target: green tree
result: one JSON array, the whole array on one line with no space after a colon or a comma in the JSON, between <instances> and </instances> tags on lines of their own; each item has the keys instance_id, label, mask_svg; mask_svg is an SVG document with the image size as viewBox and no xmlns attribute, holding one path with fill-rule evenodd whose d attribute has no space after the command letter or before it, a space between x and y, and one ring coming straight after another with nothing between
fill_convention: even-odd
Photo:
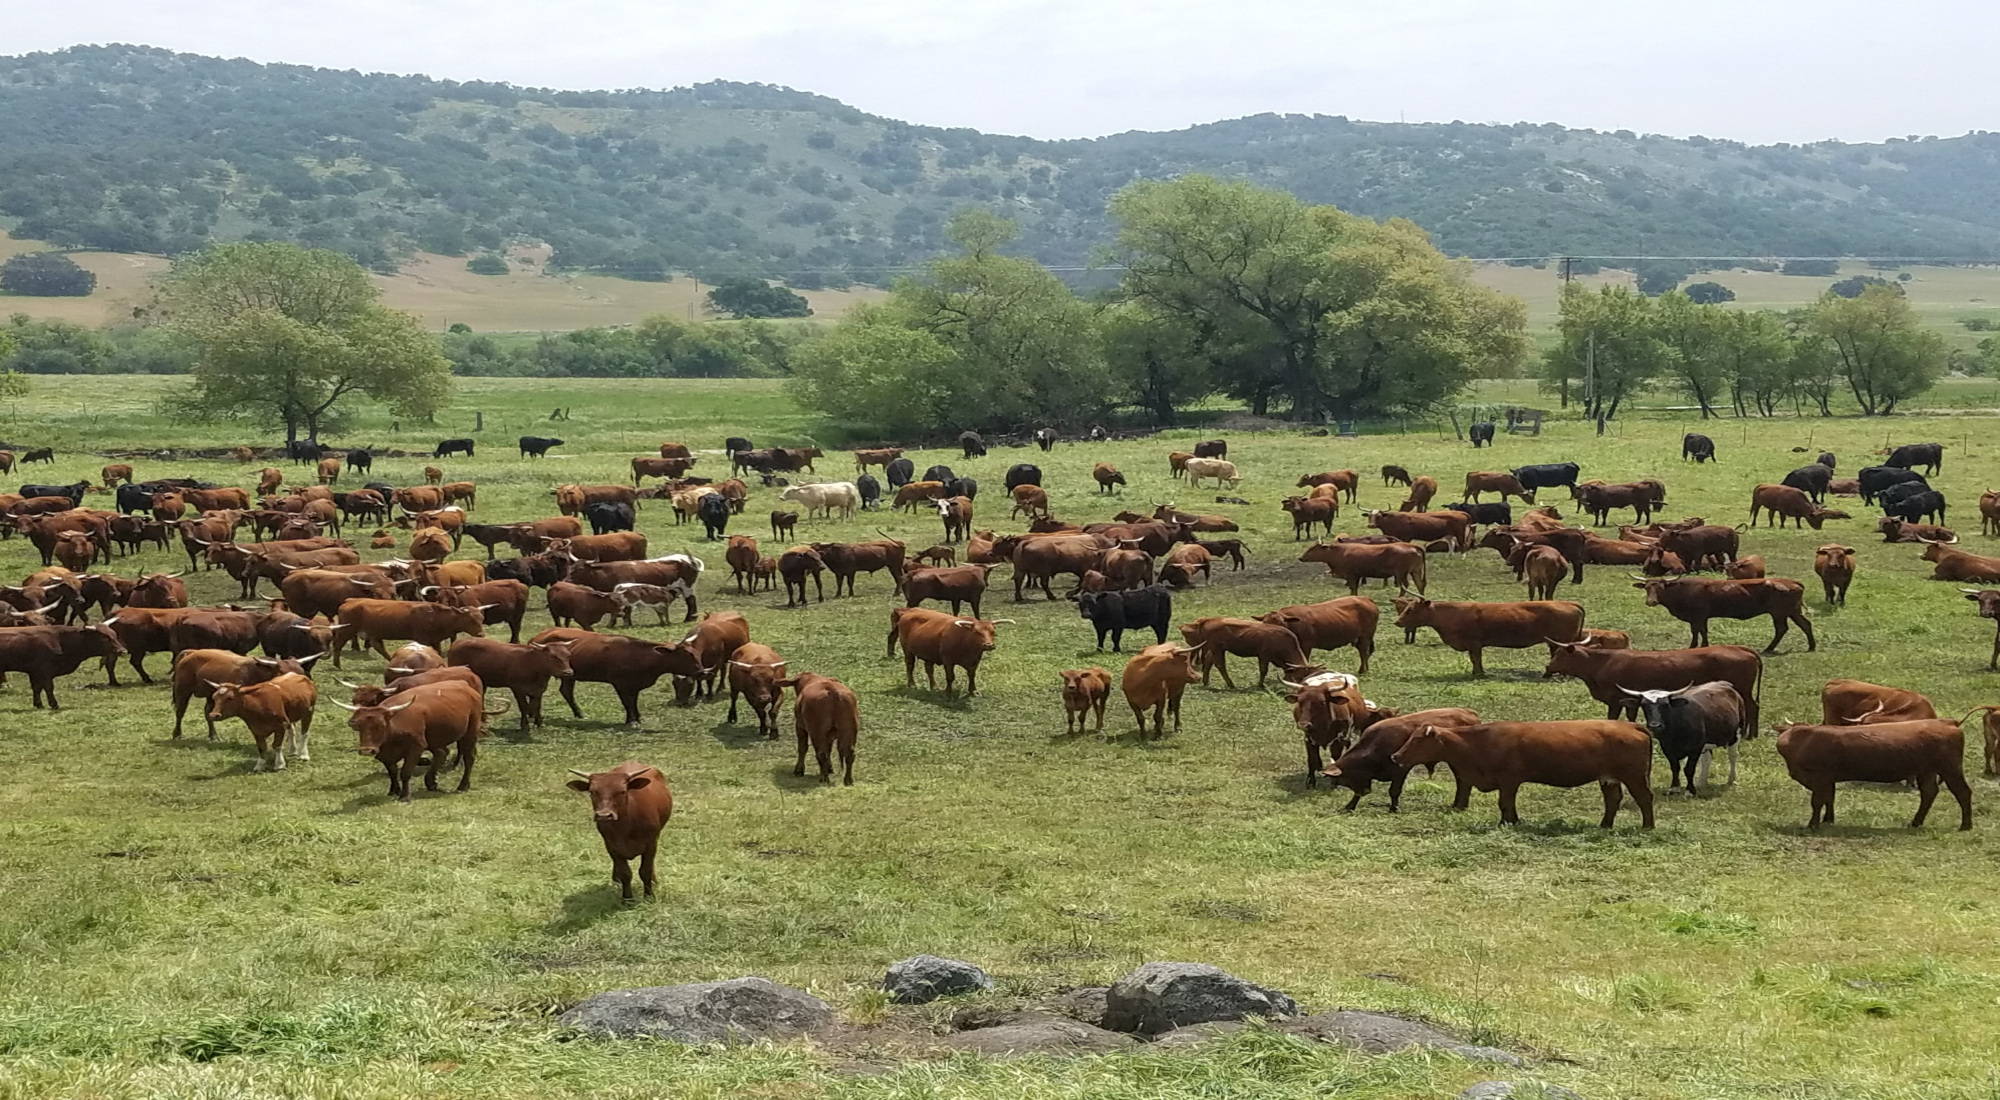
<instances>
[{"instance_id":1,"label":"green tree","mask_svg":"<svg viewBox=\"0 0 2000 1100\"><path fill-rule=\"evenodd\" d=\"M5 404L7 418L10 423L14 420L18 402L31 394L31 386L26 376L17 371L9 369L0 372L0 402ZM4 352L4 345L0 345L0 352Z\"/></svg>"},{"instance_id":2,"label":"green tree","mask_svg":"<svg viewBox=\"0 0 2000 1100\"><path fill-rule=\"evenodd\" d=\"M1811 308L1811 330L1828 342L1842 377L1864 416L1889 415L1900 402L1930 389L1942 371L1946 357L1945 342L1936 334L1920 328L1913 308L1898 287L1868 287L1859 297L1848 299L1829 293Z\"/></svg>"},{"instance_id":3,"label":"green tree","mask_svg":"<svg viewBox=\"0 0 2000 1100\"><path fill-rule=\"evenodd\" d=\"M1705 281L1690 284L1682 289L1684 294L1696 304L1711 305L1735 300L1736 296L1735 292L1725 285L1712 281Z\"/></svg>"},{"instance_id":4,"label":"green tree","mask_svg":"<svg viewBox=\"0 0 2000 1100\"><path fill-rule=\"evenodd\" d=\"M1746 416L1746 407L1765 417L1776 415L1777 404L1794 390L1791 368L1793 349L1783 318L1772 311L1718 311L1719 337L1716 346L1737 416Z\"/></svg>"},{"instance_id":5,"label":"green tree","mask_svg":"<svg viewBox=\"0 0 2000 1100\"><path fill-rule=\"evenodd\" d=\"M1793 259L1785 261L1779 269L1781 274L1801 276L1832 276L1838 274L1839 264L1834 260Z\"/></svg>"},{"instance_id":6,"label":"green tree","mask_svg":"<svg viewBox=\"0 0 2000 1100\"><path fill-rule=\"evenodd\" d=\"M1703 420L1718 415L1714 407L1729 386L1728 359L1725 346L1733 332L1728 311L1695 304L1688 295L1674 290L1658 298L1653 310L1653 322L1657 336L1667 348L1666 370L1689 400L1699 407Z\"/></svg>"},{"instance_id":7,"label":"green tree","mask_svg":"<svg viewBox=\"0 0 2000 1100\"><path fill-rule=\"evenodd\" d=\"M1877 276L1867 275L1855 275L1837 281L1829 286L1828 292L1844 298L1857 298L1870 287L1888 287L1902 293L1899 285Z\"/></svg>"},{"instance_id":8,"label":"green tree","mask_svg":"<svg viewBox=\"0 0 2000 1100\"><path fill-rule=\"evenodd\" d=\"M770 285L760 279L738 278L721 283L707 294L709 308L739 318L778 318L811 316L812 311L806 299L785 287Z\"/></svg>"},{"instance_id":9,"label":"green tree","mask_svg":"<svg viewBox=\"0 0 2000 1100\"><path fill-rule=\"evenodd\" d=\"M386 403L402 416L429 416L444 404L449 394L449 366L436 341L412 316L381 306L377 288L354 260L340 254L282 243L240 243L214 246L176 261L162 285L162 301L174 326L197 350L188 406L193 410L220 417L254 416L284 426L288 441L298 439L301 428L313 440L345 402L364 396Z\"/></svg>"},{"instance_id":10,"label":"green tree","mask_svg":"<svg viewBox=\"0 0 2000 1100\"><path fill-rule=\"evenodd\" d=\"M1641 293L1655 297L1666 294L1674 289L1694 271L1691 267L1683 263L1667 261L1651 261L1635 265L1634 272L1635 285Z\"/></svg>"},{"instance_id":11,"label":"green tree","mask_svg":"<svg viewBox=\"0 0 2000 1100\"><path fill-rule=\"evenodd\" d=\"M468 272L488 276L501 276L509 274L510 268L506 260L497 254L485 253L468 260L465 265Z\"/></svg>"},{"instance_id":12,"label":"green tree","mask_svg":"<svg viewBox=\"0 0 2000 1100\"><path fill-rule=\"evenodd\" d=\"M1544 386L1561 391L1566 403L1572 387L1579 393L1585 415L1594 419L1613 419L1622 403L1671 368L1672 352L1660 337L1652 300L1625 286L1605 286L1593 291L1572 283L1563 292L1559 303L1558 342L1544 354L1542 365Z\"/></svg>"},{"instance_id":13,"label":"green tree","mask_svg":"<svg viewBox=\"0 0 2000 1100\"><path fill-rule=\"evenodd\" d=\"M1215 365L1203 333L1188 324L1184 318L1159 315L1136 301L1109 306L1097 318L1103 359L1112 377L1120 383L1124 399L1146 410L1155 426L1175 426L1179 410L1213 392L1216 382Z\"/></svg>"},{"instance_id":14,"label":"green tree","mask_svg":"<svg viewBox=\"0 0 2000 1100\"><path fill-rule=\"evenodd\" d=\"M16 254L0 266L0 290L10 294L26 296L88 296L96 287L96 276L78 265L67 255L54 252Z\"/></svg>"}]
</instances>

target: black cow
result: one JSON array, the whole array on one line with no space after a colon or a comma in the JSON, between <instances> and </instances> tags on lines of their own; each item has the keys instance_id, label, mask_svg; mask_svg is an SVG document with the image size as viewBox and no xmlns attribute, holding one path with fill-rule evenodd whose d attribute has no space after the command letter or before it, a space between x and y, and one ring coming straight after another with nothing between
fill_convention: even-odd
<instances>
[{"instance_id":1,"label":"black cow","mask_svg":"<svg viewBox=\"0 0 2000 1100\"><path fill-rule=\"evenodd\" d=\"M1926 475L1934 475L1941 471L1943 444L1935 442L1901 445L1895 448L1883 464L1884 466L1909 469L1919 465L1924 466Z\"/></svg>"},{"instance_id":2,"label":"black cow","mask_svg":"<svg viewBox=\"0 0 2000 1100\"><path fill-rule=\"evenodd\" d=\"M976 499L978 491L978 484L975 478L967 477L956 477L946 482L945 490L946 496L951 497L962 496L968 499Z\"/></svg>"},{"instance_id":3,"label":"black cow","mask_svg":"<svg viewBox=\"0 0 2000 1100\"><path fill-rule=\"evenodd\" d=\"M486 572L488 580L513 579L533 587L547 588L554 583L567 577L571 560L570 555L545 552L494 561L488 564Z\"/></svg>"},{"instance_id":4,"label":"black cow","mask_svg":"<svg viewBox=\"0 0 2000 1100\"><path fill-rule=\"evenodd\" d=\"M1746 723L1746 702L1734 686L1725 681L1712 681L1677 690L1626 691L1638 701L1644 723L1653 735L1669 765L1671 789L1680 789L1683 775L1689 794L1696 794L1697 764L1707 758L1711 745L1729 748L1730 768L1729 783L1735 783L1737 741Z\"/></svg>"},{"instance_id":5,"label":"black cow","mask_svg":"<svg viewBox=\"0 0 2000 1100\"><path fill-rule=\"evenodd\" d=\"M118 511L124 514L130 514L150 511L152 494L156 491L150 483L120 485L116 491L116 506Z\"/></svg>"},{"instance_id":6,"label":"black cow","mask_svg":"<svg viewBox=\"0 0 2000 1100\"><path fill-rule=\"evenodd\" d=\"M950 467L941 464L928 467L920 480L947 483L955 480L956 476Z\"/></svg>"},{"instance_id":7,"label":"black cow","mask_svg":"<svg viewBox=\"0 0 2000 1100\"><path fill-rule=\"evenodd\" d=\"M1857 477L1864 504L1873 504L1876 496L1891 485L1908 482L1921 482L1928 486L1927 480L1921 474L1909 469L1886 466L1870 466L1859 471Z\"/></svg>"},{"instance_id":8,"label":"black cow","mask_svg":"<svg viewBox=\"0 0 2000 1100\"><path fill-rule=\"evenodd\" d=\"M1943 523L1946 517L1946 500L1943 494L1935 490L1925 489L1903 496L1896 500L1882 505L1885 514L1911 523L1923 522Z\"/></svg>"},{"instance_id":9,"label":"black cow","mask_svg":"<svg viewBox=\"0 0 2000 1100\"><path fill-rule=\"evenodd\" d=\"M520 457L545 457L547 451L554 447L563 445L565 441L559 438L528 436L521 436L518 441Z\"/></svg>"},{"instance_id":10,"label":"black cow","mask_svg":"<svg viewBox=\"0 0 2000 1100\"><path fill-rule=\"evenodd\" d=\"M1195 443L1192 454L1196 457L1207 458L1218 458L1227 459L1228 445L1226 440L1216 439Z\"/></svg>"},{"instance_id":11,"label":"black cow","mask_svg":"<svg viewBox=\"0 0 2000 1100\"><path fill-rule=\"evenodd\" d=\"M1817 463L1831 469L1837 469L1836 458L1834 452L1821 452L1816 460Z\"/></svg>"},{"instance_id":12,"label":"black cow","mask_svg":"<svg viewBox=\"0 0 2000 1100\"><path fill-rule=\"evenodd\" d=\"M726 497L717 492L710 492L701 497L697 506L697 513L705 527L707 539L713 541L724 537L731 511Z\"/></svg>"},{"instance_id":13,"label":"black cow","mask_svg":"<svg viewBox=\"0 0 2000 1100\"><path fill-rule=\"evenodd\" d=\"M315 440L290 440L284 446L284 452L295 464L307 462L316 462L323 456L327 448Z\"/></svg>"},{"instance_id":14,"label":"black cow","mask_svg":"<svg viewBox=\"0 0 2000 1100\"><path fill-rule=\"evenodd\" d=\"M1581 468L1574 462L1531 465L1514 468L1511 472L1527 491L1531 502L1535 491L1542 488L1561 487L1574 487Z\"/></svg>"},{"instance_id":15,"label":"black cow","mask_svg":"<svg viewBox=\"0 0 2000 1100\"><path fill-rule=\"evenodd\" d=\"M1037 466L1023 463L1011 466L1005 473L1005 485L1009 493L1020 485L1031 485L1040 486L1042 482L1042 472Z\"/></svg>"},{"instance_id":16,"label":"black cow","mask_svg":"<svg viewBox=\"0 0 2000 1100\"><path fill-rule=\"evenodd\" d=\"M1489 421L1471 423L1469 430L1469 438L1472 445L1476 448L1483 446L1490 446L1493 442L1495 431L1495 425Z\"/></svg>"},{"instance_id":17,"label":"black cow","mask_svg":"<svg viewBox=\"0 0 2000 1100\"><path fill-rule=\"evenodd\" d=\"M897 489L914 480L914 465L912 460L899 457L888 464L885 468L885 474L890 489Z\"/></svg>"},{"instance_id":18,"label":"black cow","mask_svg":"<svg viewBox=\"0 0 2000 1100\"><path fill-rule=\"evenodd\" d=\"M738 452L753 450L754 446L750 439L743 437L729 437L725 440L723 448L725 452L732 455Z\"/></svg>"},{"instance_id":19,"label":"black cow","mask_svg":"<svg viewBox=\"0 0 2000 1100\"><path fill-rule=\"evenodd\" d=\"M385 483L375 482L366 482L363 487L377 493L386 501L391 502L395 500L396 488Z\"/></svg>"},{"instance_id":20,"label":"black cow","mask_svg":"<svg viewBox=\"0 0 2000 1100\"><path fill-rule=\"evenodd\" d=\"M461 453L469 457L473 457L475 449L475 440L471 438L453 438L440 441L434 449L433 458L441 458Z\"/></svg>"},{"instance_id":21,"label":"black cow","mask_svg":"<svg viewBox=\"0 0 2000 1100\"><path fill-rule=\"evenodd\" d=\"M1822 502L1828 490L1834 471L1831 466L1814 463L1789 472L1782 480L1782 485L1797 489L1808 494L1814 502Z\"/></svg>"},{"instance_id":22,"label":"black cow","mask_svg":"<svg viewBox=\"0 0 2000 1100\"><path fill-rule=\"evenodd\" d=\"M1165 642L1172 613L1172 598L1170 590L1160 583L1141 588L1118 591L1083 592L1077 595L1080 616L1093 624L1097 635L1097 648L1102 651L1107 633L1111 636L1113 652L1120 652L1123 631L1128 629L1139 630L1150 627L1154 630L1157 642Z\"/></svg>"},{"instance_id":23,"label":"black cow","mask_svg":"<svg viewBox=\"0 0 2000 1100\"><path fill-rule=\"evenodd\" d=\"M1458 511L1470 516L1473 523L1505 526L1511 524L1511 507L1509 503L1502 501L1495 503L1456 502L1445 506L1445 510Z\"/></svg>"},{"instance_id":24,"label":"black cow","mask_svg":"<svg viewBox=\"0 0 2000 1100\"><path fill-rule=\"evenodd\" d=\"M1891 505L1915 495L1928 491L1930 488L1927 483L1920 481L1896 483L1889 486L1876 495L1876 503L1886 511Z\"/></svg>"},{"instance_id":25,"label":"black cow","mask_svg":"<svg viewBox=\"0 0 2000 1100\"><path fill-rule=\"evenodd\" d=\"M621 531L631 531L635 529L635 514L632 505L622 502L599 502L589 504L585 507L584 514L591 527L593 534L598 535Z\"/></svg>"},{"instance_id":26,"label":"black cow","mask_svg":"<svg viewBox=\"0 0 2000 1100\"><path fill-rule=\"evenodd\" d=\"M352 471L368 471L372 469L372 455L367 449L354 449L347 452L345 460L346 466Z\"/></svg>"},{"instance_id":27,"label":"black cow","mask_svg":"<svg viewBox=\"0 0 2000 1100\"><path fill-rule=\"evenodd\" d=\"M968 430L960 434L959 441L963 451L963 457L967 459L984 456L988 453L982 437L978 432Z\"/></svg>"},{"instance_id":28,"label":"black cow","mask_svg":"<svg viewBox=\"0 0 2000 1100\"><path fill-rule=\"evenodd\" d=\"M1685 433L1683 439L1683 462L1687 461L1691 456L1697 464L1715 460L1715 446L1713 440L1704 434L1696 433Z\"/></svg>"},{"instance_id":29,"label":"black cow","mask_svg":"<svg viewBox=\"0 0 2000 1100\"><path fill-rule=\"evenodd\" d=\"M877 510L882 492L881 482L871 474L863 473L856 478L855 484L861 500L862 510Z\"/></svg>"},{"instance_id":30,"label":"black cow","mask_svg":"<svg viewBox=\"0 0 2000 1100\"><path fill-rule=\"evenodd\" d=\"M80 502L90 486L88 480L66 485L50 485L24 484L20 486L20 492L23 497L52 496L67 497L74 504Z\"/></svg>"},{"instance_id":31,"label":"black cow","mask_svg":"<svg viewBox=\"0 0 2000 1100\"><path fill-rule=\"evenodd\" d=\"M1050 452L1058 438L1057 432L1051 428L1039 428L1032 434L1036 443L1043 452Z\"/></svg>"}]
</instances>

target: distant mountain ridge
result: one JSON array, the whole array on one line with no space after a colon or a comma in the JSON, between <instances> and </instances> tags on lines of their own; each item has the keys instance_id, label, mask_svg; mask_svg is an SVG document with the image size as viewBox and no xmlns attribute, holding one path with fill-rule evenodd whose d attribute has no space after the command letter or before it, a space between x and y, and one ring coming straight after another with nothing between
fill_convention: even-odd
<instances>
[{"instance_id":1,"label":"distant mountain ridge","mask_svg":"<svg viewBox=\"0 0 2000 1100\"><path fill-rule=\"evenodd\" d=\"M762 274L805 286L881 281L943 248L943 222L963 205L990 205L1020 222L1022 250L1053 266L1085 266L1110 234L1104 202L1128 181L1199 172L1241 177L1370 216L1413 218L1448 251L1467 256L1628 255L1844 255L1991 259L2000 255L2000 133L1879 144L1756 145L1526 125L1368 123L1330 116L1261 115L1164 132L1054 141L912 125L868 114L825 97L767 85L715 82L663 91L577 92L224 60L143 47L109 46L0 58L0 222L20 237L125 252L177 252L213 239L278 238L344 250L383 270L414 249L472 255L531 240L553 245L552 265L633 276Z\"/></svg>"}]
</instances>

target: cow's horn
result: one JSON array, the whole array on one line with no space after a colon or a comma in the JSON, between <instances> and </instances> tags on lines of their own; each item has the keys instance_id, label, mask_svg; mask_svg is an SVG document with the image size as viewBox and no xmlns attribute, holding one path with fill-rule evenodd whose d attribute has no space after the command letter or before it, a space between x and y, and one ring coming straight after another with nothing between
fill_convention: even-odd
<instances>
[{"instance_id":1,"label":"cow's horn","mask_svg":"<svg viewBox=\"0 0 2000 1100\"><path fill-rule=\"evenodd\" d=\"M587 780L591 778L591 774L573 768L567 769L568 773Z\"/></svg>"},{"instance_id":2,"label":"cow's horn","mask_svg":"<svg viewBox=\"0 0 2000 1100\"><path fill-rule=\"evenodd\" d=\"M352 690L359 690L363 685L357 684L337 677L336 682L343 687Z\"/></svg>"}]
</instances>

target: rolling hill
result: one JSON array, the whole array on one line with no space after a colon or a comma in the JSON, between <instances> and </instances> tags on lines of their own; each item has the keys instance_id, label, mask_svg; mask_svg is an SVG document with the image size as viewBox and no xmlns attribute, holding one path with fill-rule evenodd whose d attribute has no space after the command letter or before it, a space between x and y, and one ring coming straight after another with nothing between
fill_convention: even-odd
<instances>
[{"instance_id":1,"label":"rolling hill","mask_svg":"<svg viewBox=\"0 0 2000 1100\"><path fill-rule=\"evenodd\" d=\"M717 82L661 91L559 91L217 59L141 47L105 46L0 59L0 227L60 246L128 253L173 253L212 239L276 237L344 250L385 273L421 252L455 256L546 244L549 267L645 280L753 273L808 288L887 281L897 269L939 251L944 220L963 205L992 205L1021 222L1023 249L1051 265L1083 266L1108 235L1104 200L1129 180L1201 171L1240 176L1369 215L1412 217L1459 255L1828 255L1987 258L2000 252L2000 133L1882 143L1760 146L1536 125L1388 124L1317 115L1263 115L1170 131L1057 142L910 125L778 86Z\"/></svg>"}]
</instances>

